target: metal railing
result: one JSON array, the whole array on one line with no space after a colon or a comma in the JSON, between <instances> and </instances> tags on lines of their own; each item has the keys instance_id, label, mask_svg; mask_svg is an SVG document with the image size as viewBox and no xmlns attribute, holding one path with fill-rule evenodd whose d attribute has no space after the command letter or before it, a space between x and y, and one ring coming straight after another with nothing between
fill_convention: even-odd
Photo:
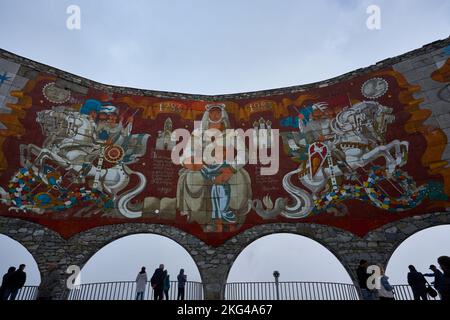
<instances>
[{"instance_id":1,"label":"metal railing","mask_svg":"<svg viewBox=\"0 0 450 320\"><path fill-rule=\"evenodd\" d=\"M228 300L358 300L359 298L356 288L353 284L318 282L279 282L278 286L273 282L245 282L243 283L227 283L225 291L225 299Z\"/></svg>"},{"instance_id":2,"label":"metal railing","mask_svg":"<svg viewBox=\"0 0 450 320\"><path fill-rule=\"evenodd\" d=\"M408 285L393 285L394 289L394 295L396 300L413 300L413 295L411 287Z\"/></svg>"},{"instance_id":3,"label":"metal railing","mask_svg":"<svg viewBox=\"0 0 450 320\"><path fill-rule=\"evenodd\" d=\"M394 295L396 300L414 300L414 296L411 287L408 285L393 285L394 289ZM431 300L440 300L440 298L438 294L436 298L433 298L429 295L427 295L428 299ZM434 287L433 288L436 290Z\"/></svg>"},{"instance_id":4,"label":"metal railing","mask_svg":"<svg viewBox=\"0 0 450 320\"><path fill-rule=\"evenodd\" d=\"M119 282L109 282L82 284L69 291L68 300L136 300L136 282L132 281L121 281ZM184 300L203 300L203 288L202 283L198 282L188 281L185 285L185 293ZM170 281L171 285L169 291L169 300L176 300L178 293L178 285L177 281ZM149 282L148 281L143 299L146 300L153 300L154 291Z\"/></svg>"},{"instance_id":5,"label":"metal railing","mask_svg":"<svg viewBox=\"0 0 450 320\"><path fill-rule=\"evenodd\" d=\"M357 290L355 286L351 284L316 282L279 282L278 291L278 296L275 282L241 282L226 284L225 295L225 300L277 300L277 296L281 300L358 300L359 298ZM135 282L131 281L124 281L120 282L111 282L83 284L70 291L68 297L69 300L134 300L136 296ZM185 291L185 300L203 300L203 288L201 283L197 282L187 281ZM413 300L414 298L410 285L393 285L395 298L397 300ZM36 299L38 291L38 286L24 286L18 293L16 300L32 300ZM172 280L169 292L169 299L174 300L177 298L177 282ZM153 299L153 290L148 283L144 297L145 301ZM430 300L438 300L438 297L434 299L428 296Z\"/></svg>"},{"instance_id":6,"label":"metal railing","mask_svg":"<svg viewBox=\"0 0 450 320\"><path fill-rule=\"evenodd\" d=\"M318 282L278 282L278 288L275 282L241 282L237 283L227 283L225 291L225 299L228 300L359 300L358 290L353 284ZM393 285L394 289L394 295L396 300L413 300L414 298L410 285ZM440 297L432 298L428 295L428 300L435 300Z\"/></svg>"},{"instance_id":7,"label":"metal railing","mask_svg":"<svg viewBox=\"0 0 450 320\"><path fill-rule=\"evenodd\" d=\"M35 300L37 296L38 290L38 286L23 286L19 291L16 297L16 300Z\"/></svg>"}]
</instances>

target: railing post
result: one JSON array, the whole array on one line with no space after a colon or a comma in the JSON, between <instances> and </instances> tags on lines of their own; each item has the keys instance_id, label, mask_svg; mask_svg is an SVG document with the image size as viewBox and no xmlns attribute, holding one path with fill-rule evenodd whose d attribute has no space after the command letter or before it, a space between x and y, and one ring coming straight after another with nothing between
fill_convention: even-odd
<instances>
[{"instance_id":1,"label":"railing post","mask_svg":"<svg viewBox=\"0 0 450 320\"><path fill-rule=\"evenodd\" d=\"M280 300L279 285L279 281L280 273L278 271L274 271L273 275L275 279L276 293L276 299L279 300Z\"/></svg>"}]
</instances>

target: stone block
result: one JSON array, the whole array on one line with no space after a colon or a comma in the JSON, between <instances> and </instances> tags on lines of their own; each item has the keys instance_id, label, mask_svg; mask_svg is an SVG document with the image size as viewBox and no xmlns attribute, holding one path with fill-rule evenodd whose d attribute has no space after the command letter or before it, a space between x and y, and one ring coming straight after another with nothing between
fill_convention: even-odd
<instances>
[{"instance_id":1,"label":"stone block","mask_svg":"<svg viewBox=\"0 0 450 320\"><path fill-rule=\"evenodd\" d=\"M391 234L397 233L398 231L397 227L393 226L394 227L391 227L385 230L386 233Z\"/></svg>"}]
</instances>

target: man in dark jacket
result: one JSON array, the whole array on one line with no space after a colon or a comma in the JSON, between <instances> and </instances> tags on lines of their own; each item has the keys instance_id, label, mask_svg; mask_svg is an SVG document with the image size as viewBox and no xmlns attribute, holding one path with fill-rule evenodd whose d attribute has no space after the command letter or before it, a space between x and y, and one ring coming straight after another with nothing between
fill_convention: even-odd
<instances>
[{"instance_id":1,"label":"man in dark jacket","mask_svg":"<svg viewBox=\"0 0 450 320\"><path fill-rule=\"evenodd\" d=\"M444 273L442 290L441 293L441 299L444 301L450 301L450 257L448 256L442 256L437 259L440 266Z\"/></svg>"},{"instance_id":2,"label":"man in dark jacket","mask_svg":"<svg viewBox=\"0 0 450 320\"><path fill-rule=\"evenodd\" d=\"M414 300L428 300L427 293L426 284L427 282L425 278L422 273L418 272L414 266L411 265L408 267L410 271L407 277L408 283L410 286L413 292Z\"/></svg>"},{"instance_id":3,"label":"man in dark jacket","mask_svg":"<svg viewBox=\"0 0 450 320\"><path fill-rule=\"evenodd\" d=\"M180 272L178 276L177 275L178 285L178 293L177 300L184 300L185 292L185 287L187 280L187 275L184 274L184 269L180 269Z\"/></svg>"},{"instance_id":4,"label":"man in dark jacket","mask_svg":"<svg viewBox=\"0 0 450 320\"><path fill-rule=\"evenodd\" d=\"M425 274L423 275L426 277L434 277L434 281L433 284L435 288L438 292L440 297L442 298L442 292L444 289L444 274L434 265L430 265L430 269L431 269L433 273Z\"/></svg>"},{"instance_id":5,"label":"man in dark jacket","mask_svg":"<svg viewBox=\"0 0 450 320\"><path fill-rule=\"evenodd\" d=\"M7 300L11 293L11 277L14 272L15 272L16 268L14 267L10 267L7 272L3 277L2 280L2 284L0 288L0 300Z\"/></svg>"},{"instance_id":6,"label":"man in dark jacket","mask_svg":"<svg viewBox=\"0 0 450 320\"><path fill-rule=\"evenodd\" d=\"M375 294L373 290L368 289L367 285L367 281L370 276L367 272L368 264L369 263L365 260L361 260L358 267L356 271L358 279L359 286L361 291L362 299L365 300L375 300Z\"/></svg>"},{"instance_id":7,"label":"man in dark jacket","mask_svg":"<svg viewBox=\"0 0 450 320\"><path fill-rule=\"evenodd\" d=\"M154 291L154 300L163 300L164 284L165 275L164 274L164 266L165 265L161 264L158 269L156 269L151 279L151 285Z\"/></svg>"}]
</instances>

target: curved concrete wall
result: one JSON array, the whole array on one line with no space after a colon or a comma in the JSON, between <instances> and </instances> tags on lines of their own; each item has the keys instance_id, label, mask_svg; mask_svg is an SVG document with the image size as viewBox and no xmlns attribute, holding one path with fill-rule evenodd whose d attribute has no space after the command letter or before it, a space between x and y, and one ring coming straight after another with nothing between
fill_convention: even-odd
<instances>
[{"instance_id":1,"label":"curved concrete wall","mask_svg":"<svg viewBox=\"0 0 450 320\"><path fill-rule=\"evenodd\" d=\"M421 229L449 222L450 171L449 167L450 37L406 54L342 76L315 84L264 91L216 96L207 96L133 89L103 85L35 62L0 50L0 156L1 232L23 243L35 257L45 278L48 262L57 261L61 268L61 284L54 292L63 292L65 268L71 264L83 265L100 247L123 235L146 232L165 235L182 244L193 256L201 272L207 298L222 298L224 285L232 262L246 245L263 235L279 232L295 233L311 237L324 245L337 256L354 279L355 264L362 258L384 264L402 240ZM186 141L196 141L195 120L205 129L216 127L224 141L237 128L270 135L257 135L258 153L252 155L251 140L245 143L247 154L260 160L261 151L278 156L279 166L268 175L260 171L270 164L229 162L215 166L205 163L189 164L189 151L181 151L182 163L174 163L171 155L176 143L170 139L172 132L187 132Z\"/></svg>"}]
</instances>

